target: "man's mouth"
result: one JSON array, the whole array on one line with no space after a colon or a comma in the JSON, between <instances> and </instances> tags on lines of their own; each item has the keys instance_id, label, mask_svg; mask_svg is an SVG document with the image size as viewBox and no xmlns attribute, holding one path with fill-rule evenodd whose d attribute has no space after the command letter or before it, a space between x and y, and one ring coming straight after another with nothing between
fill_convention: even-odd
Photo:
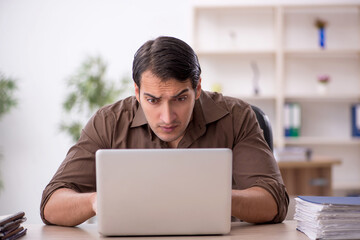
<instances>
[{"instance_id":1,"label":"man's mouth","mask_svg":"<svg viewBox=\"0 0 360 240\"><path fill-rule=\"evenodd\" d=\"M159 127L163 130L162 131L169 133L173 131L174 131L177 126L178 125L172 125L168 126L161 126Z\"/></svg>"}]
</instances>

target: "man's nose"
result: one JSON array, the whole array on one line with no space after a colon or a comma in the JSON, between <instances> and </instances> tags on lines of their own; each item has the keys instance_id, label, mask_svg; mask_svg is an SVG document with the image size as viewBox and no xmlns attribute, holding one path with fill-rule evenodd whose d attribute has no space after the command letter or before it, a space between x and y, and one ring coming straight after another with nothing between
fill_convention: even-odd
<instances>
[{"instance_id":1,"label":"man's nose","mask_svg":"<svg viewBox=\"0 0 360 240\"><path fill-rule=\"evenodd\" d=\"M166 124L170 124L176 119L176 115L174 111L173 110L173 106L172 108L171 103L164 103L162 107L161 116L161 121Z\"/></svg>"}]
</instances>

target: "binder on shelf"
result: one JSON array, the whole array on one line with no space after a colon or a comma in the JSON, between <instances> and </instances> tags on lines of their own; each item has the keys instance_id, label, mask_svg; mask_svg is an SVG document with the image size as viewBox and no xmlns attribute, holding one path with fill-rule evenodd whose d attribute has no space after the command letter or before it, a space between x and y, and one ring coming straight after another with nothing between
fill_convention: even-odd
<instances>
[{"instance_id":1,"label":"binder on shelf","mask_svg":"<svg viewBox=\"0 0 360 240\"><path fill-rule=\"evenodd\" d=\"M296 103L285 103L284 108L284 131L285 137L296 137L300 136L301 120L301 109L300 104Z\"/></svg>"},{"instance_id":2,"label":"binder on shelf","mask_svg":"<svg viewBox=\"0 0 360 240\"><path fill-rule=\"evenodd\" d=\"M286 103L285 102L284 109L284 131L285 137L290 137L290 126L291 128L290 123L290 104Z\"/></svg>"},{"instance_id":3,"label":"binder on shelf","mask_svg":"<svg viewBox=\"0 0 360 240\"><path fill-rule=\"evenodd\" d=\"M291 110L292 110L291 129L291 136L294 137L298 137L300 134L301 118L301 114L300 105L297 103L293 103L292 106Z\"/></svg>"},{"instance_id":4,"label":"binder on shelf","mask_svg":"<svg viewBox=\"0 0 360 240\"><path fill-rule=\"evenodd\" d=\"M351 107L352 131L352 136L355 137L360 137L360 103L356 103L358 104L353 104Z\"/></svg>"}]
</instances>

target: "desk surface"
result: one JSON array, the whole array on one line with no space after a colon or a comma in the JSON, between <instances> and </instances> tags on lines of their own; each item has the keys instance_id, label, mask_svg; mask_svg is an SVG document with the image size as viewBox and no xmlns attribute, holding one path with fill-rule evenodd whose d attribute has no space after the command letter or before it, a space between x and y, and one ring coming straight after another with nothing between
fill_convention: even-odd
<instances>
[{"instance_id":1,"label":"desk surface","mask_svg":"<svg viewBox=\"0 0 360 240\"><path fill-rule=\"evenodd\" d=\"M128 239L135 240L139 239L146 240L159 239L163 240L172 239L206 239L219 240L242 239L240 240L253 239L281 240L296 239L309 239L303 234L296 230L296 221L286 221L280 224L274 224L256 225L237 222L232 224L231 232L227 235L211 236L179 236L173 237L169 236L161 237L134 237L108 238L111 239L120 239L124 240ZM97 224L83 224L77 227L46 226L41 224L23 224L26 229L27 227L27 234L21 239L25 240L30 239L104 239L97 231Z\"/></svg>"}]
</instances>

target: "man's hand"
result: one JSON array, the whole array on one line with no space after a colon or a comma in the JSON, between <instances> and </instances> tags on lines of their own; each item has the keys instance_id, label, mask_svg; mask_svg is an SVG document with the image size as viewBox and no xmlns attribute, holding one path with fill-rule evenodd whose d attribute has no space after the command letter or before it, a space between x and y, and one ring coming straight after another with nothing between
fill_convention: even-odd
<instances>
[{"instance_id":1,"label":"man's hand","mask_svg":"<svg viewBox=\"0 0 360 240\"><path fill-rule=\"evenodd\" d=\"M263 188L259 187L252 187L247 189L241 190L232 190L232 216L236 217L244 221L252 223L261 223L268 222L274 219L274 218L278 212L277 207L275 200L271 194Z\"/></svg>"},{"instance_id":2,"label":"man's hand","mask_svg":"<svg viewBox=\"0 0 360 240\"><path fill-rule=\"evenodd\" d=\"M78 193L70 189L62 188L57 190L53 193L45 206L44 211L44 216L46 220L53 224L67 226L75 226L83 222L92 217L96 214L97 195L95 192L91 193Z\"/></svg>"},{"instance_id":3,"label":"man's hand","mask_svg":"<svg viewBox=\"0 0 360 240\"><path fill-rule=\"evenodd\" d=\"M91 194L91 198L92 208L96 216L97 212L97 193L95 192Z\"/></svg>"}]
</instances>

